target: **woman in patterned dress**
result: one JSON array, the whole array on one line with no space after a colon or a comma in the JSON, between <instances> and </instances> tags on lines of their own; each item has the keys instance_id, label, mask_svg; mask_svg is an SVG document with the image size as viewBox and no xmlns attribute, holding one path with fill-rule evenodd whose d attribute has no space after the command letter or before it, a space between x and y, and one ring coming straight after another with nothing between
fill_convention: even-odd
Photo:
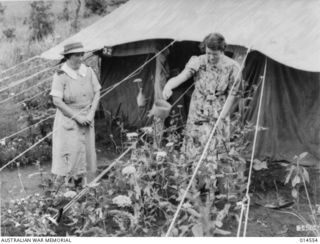
<instances>
[{"instance_id":1,"label":"woman in patterned dress","mask_svg":"<svg viewBox=\"0 0 320 244\"><path fill-rule=\"evenodd\" d=\"M222 119L218 127L215 135L210 144L206 159L210 156L216 162L223 146L219 138L229 139L230 127L229 113L235 97L235 92L238 86L239 82L237 82L231 94L230 90L236 79L240 70L239 65L232 59L224 55L224 51L226 47L226 43L224 37L218 33L212 33L205 37L200 47L205 50L205 54L198 56L192 56L181 73L175 77L171 78L166 84L163 90L163 95L164 99L168 99L172 94L172 90L193 76L195 84L195 89L192 95L186 127L186 134L181 152L185 154L187 162L197 163L207 142L211 131L220 113L223 112L221 115ZM230 93L230 98L225 101ZM221 110L225 104L225 110Z\"/></svg>"},{"instance_id":2,"label":"woman in patterned dress","mask_svg":"<svg viewBox=\"0 0 320 244\"><path fill-rule=\"evenodd\" d=\"M62 54L66 60L58 71L54 74L51 92L50 94L53 98L53 102L57 108L53 128L52 169L52 173L57 176L59 183L63 178L67 182L73 182L78 185L84 184L88 172L96 172L96 166L95 136L94 127L94 116L99 100L101 87L93 70L82 63L82 58L84 51L82 43L76 42L64 46L64 51Z\"/></svg>"}]
</instances>

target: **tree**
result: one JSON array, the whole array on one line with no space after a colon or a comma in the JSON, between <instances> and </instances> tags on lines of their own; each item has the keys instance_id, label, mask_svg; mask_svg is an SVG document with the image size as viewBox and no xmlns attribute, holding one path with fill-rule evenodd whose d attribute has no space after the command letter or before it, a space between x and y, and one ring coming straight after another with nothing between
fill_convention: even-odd
<instances>
[{"instance_id":1,"label":"tree","mask_svg":"<svg viewBox=\"0 0 320 244\"><path fill-rule=\"evenodd\" d=\"M31 10L29 20L29 28L31 31L31 37L30 35L31 40L41 40L48 35L53 33L54 29L54 17L52 12L50 12L52 5L52 4L47 2L41 1L35 1L30 4L31 8Z\"/></svg>"},{"instance_id":2,"label":"tree","mask_svg":"<svg viewBox=\"0 0 320 244\"><path fill-rule=\"evenodd\" d=\"M4 15L6 7L7 6L3 6L0 1L0 16Z\"/></svg>"},{"instance_id":3,"label":"tree","mask_svg":"<svg viewBox=\"0 0 320 244\"><path fill-rule=\"evenodd\" d=\"M63 11L62 12L59 16L59 19L62 19L66 21L69 21L71 17L70 16L70 11L69 9L70 1L66 0L64 3L63 7Z\"/></svg>"},{"instance_id":4,"label":"tree","mask_svg":"<svg viewBox=\"0 0 320 244\"><path fill-rule=\"evenodd\" d=\"M77 6L74 20L73 21L71 24L71 26L74 31L74 32L78 32L80 26L79 19L79 15L81 7L81 0L77 0Z\"/></svg>"},{"instance_id":5,"label":"tree","mask_svg":"<svg viewBox=\"0 0 320 244\"><path fill-rule=\"evenodd\" d=\"M89 13L94 14L100 15L104 15L106 13L107 5L107 1L105 0L85 0L85 6L87 15L89 15Z\"/></svg>"},{"instance_id":6,"label":"tree","mask_svg":"<svg viewBox=\"0 0 320 244\"><path fill-rule=\"evenodd\" d=\"M84 11L85 16L83 17L87 17L91 15L89 14L104 15L105 15L111 12L115 9L117 8L124 3L128 1L129 0L85 0L85 13Z\"/></svg>"}]
</instances>

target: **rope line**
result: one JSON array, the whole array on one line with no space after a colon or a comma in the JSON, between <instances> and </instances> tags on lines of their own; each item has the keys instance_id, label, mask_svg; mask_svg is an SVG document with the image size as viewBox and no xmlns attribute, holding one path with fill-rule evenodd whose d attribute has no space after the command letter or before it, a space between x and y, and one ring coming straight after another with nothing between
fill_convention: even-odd
<instances>
[{"instance_id":1,"label":"rope line","mask_svg":"<svg viewBox=\"0 0 320 244\"><path fill-rule=\"evenodd\" d=\"M18 159L26 153L32 149L43 141L47 138L53 134L53 131L49 133L44 137L42 138L37 142L35 143L31 146L18 155L3 166L0 168L0 172L9 165Z\"/></svg>"},{"instance_id":2,"label":"rope line","mask_svg":"<svg viewBox=\"0 0 320 244\"><path fill-rule=\"evenodd\" d=\"M241 209L239 221L237 232L237 237L241 236L240 235L241 227L242 220L243 218L244 208L244 203L245 202L241 201Z\"/></svg>"},{"instance_id":3,"label":"rope line","mask_svg":"<svg viewBox=\"0 0 320 244\"><path fill-rule=\"evenodd\" d=\"M32 78L36 77L36 76L45 72L48 71L52 70L58 66L58 64L56 64L51 67L47 68L32 75L25 78L19 80L15 82L14 83L13 85L9 86L6 87L1 90L0 89L0 93L7 90L17 86L31 79Z\"/></svg>"},{"instance_id":4,"label":"rope line","mask_svg":"<svg viewBox=\"0 0 320 244\"><path fill-rule=\"evenodd\" d=\"M31 61L35 59L40 58L40 56L36 55L38 56L35 56L24 61L18 64L7 69L3 71L1 71L0 75L1 75L19 66L23 64Z\"/></svg>"},{"instance_id":5,"label":"rope line","mask_svg":"<svg viewBox=\"0 0 320 244\"><path fill-rule=\"evenodd\" d=\"M53 117L54 117L54 115L50 115L34 124L33 124L18 131L8 136L1 138L0 141L6 141L6 140L11 138L27 130L32 128L33 127L38 125L39 124L40 124L45 121Z\"/></svg>"},{"instance_id":6,"label":"rope line","mask_svg":"<svg viewBox=\"0 0 320 244\"><path fill-rule=\"evenodd\" d=\"M23 104L24 102L29 101L45 93L51 89L49 88L46 89L39 93L33 96L18 102L17 105Z\"/></svg>"},{"instance_id":7,"label":"rope line","mask_svg":"<svg viewBox=\"0 0 320 244\"><path fill-rule=\"evenodd\" d=\"M7 81L11 78L19 75L25 72L30 72L32 70L36 70L40 68L40 67L45 65L49 63L50 62L45 62L47 63L41 64L39 65L30 69L27 68L19 72L12 75L8 76L5 77L0 79L0 83L3 83L1 82ZM27 71L25 70L28 69Z\"/></svg>"},{"instance_id":8,"label":"rope line","mask_svg":"<svg viewBox=\"0 0 320 244\"><path fill-rule=\"evenodd\" d=\"M262 103L263 93L264 95L265 82L267 66L267 58L266 56L265 61L264 70L262 84L260 95L258 111L257 118L257 122L256 122L254 138L253 143L253 147L250 162L248 178L247 186L246 191L245 198L242 203L242 206L241 211L242 213L245 206L244 201L247 200L247 206L246 210L244 228L243 237L247 236L246 235L249 213L250 204L251 200L249 194L249 189L251 182L252 169L255 151L258 132L260 120ZM239 223L237 237L239 237L241 228L243 215L242 215L240 220L239 218Z\"/></svg>"},{"instance_id":9,"label":"rope line","mask_svg":"<svg viewBox=\"0 0 320 244\"><path fill-rule=\"evenodd\" d=\"M25 89L19 93L14 95L14 96L7 98L1 101L0 100L0 104L6 102L8 100L9 100L14 97L18 96L26 91L33 89L33 88L38 86L47 81L52 79L51 75L50 77L45 78L44 80L38 83L31 87ZM87 56L84 60L86 60L93 56L93 54L91 54ZM60 64L56 64L56 65L51 68L58 66ZM39 93L37 96L40 95ZM18 105L20 103L19 101ZM34 97L36 97L35 95ZM28 100L27 98L26 100Z\"/></svg>"},{"instance_id":10,"label":"rope line","mask_svg":"<svg viewBox=\"0 0 320 244\"><path fill-rule=\"evenodd\" d=\"M39 86L49 81L51 81L52 77L47 77L47 78L30 87L27 88L16 94L1 101L0 100L0 104L2 104L14 98L19 96L24 93L33 89L34 88Z\"/></svg>"},{"instance_id":11,"label":"rope line","mask_svg":"<svg viewBox=\"0 0 320 244\"><path fill-rule=\"evenodd\" d=\"M139 67L130 74L123 79L119 82L114 85L111 89L110 91L114 89L120 85L125 81L130 78L137 72L139 72L139 70L143 68L154 59L167 49L171 46L177 41L175 40L174 40L171 42L166 46L162 49L156 54L151 58ZM105 95L100 96L102 97Z\"/></svg>"},{"instance_id":12,"label":"rope line","mask_svg":"<svg viewBox=\"0 0 320 244\"><path fill-rule=\"evenodd\" d=\"M232 92L230 92L222 109L214 126L209 136L208 140L206 144L192 176L179 204L177 209L165 236L168 237L170 234L174 226L175 222L182 207L182 205L191 186L194 179L203 160L209 147L211 141L215 132L217 127L221 120L221 115L222 113L225 109L226 104L228 100L231 96ZM236 76L235 81L237 81L240 74L244 65L244 63L246 59L251 48L252 47L248 48L248 49L245 57ZM238 82L234 82L230 90L231 91L234 89L235 85Z\"/></svg>"},{"instance_id":13,"label":"rope line","mask_svg":"<svg viewBox=\"0 0 320 244\"><path fill-rule=\"evenodd\" d=\"M171 106L174 107L183 96L196 84L194 83L192 83L182 94Z\"/></svg>"},{"instance_id":14,"label":"rope line","mask_svg":"<svg viewBox=\"0 0 320 244\"><path fill-rule=\"evenodd\" d=\"M123 79L117 83L110 87L110 89L106 89L107 91L103 94L100 95L99 99L100 99L109 93L125 81L131 76L145 66L155 58L168 48L175 42L177 41L173 40L170 44L166 46L150 59L147 61L133 72ZM35 146L39 144L47 138L51 136L54 132L58 130L58 127L51 132L49 133L31 146L27 149L11 160L0 168L0 172L9 165L15 161L27 152L34 148ZM81 109L78 113L74 114L70 119L74 119L77 115L81 114L81 112L85 111L89 106L90 108L90 104L85 107L86 108Z\"/></svg>"}]
</instances>

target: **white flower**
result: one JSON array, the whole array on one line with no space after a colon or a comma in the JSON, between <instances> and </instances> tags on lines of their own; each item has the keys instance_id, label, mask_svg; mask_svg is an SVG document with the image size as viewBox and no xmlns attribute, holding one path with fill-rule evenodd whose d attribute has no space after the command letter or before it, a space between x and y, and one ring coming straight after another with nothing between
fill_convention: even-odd
<instances>
[{"instance_id":1,"label":"white flower","mask_svg":"<svg viewBox=\"0 0 320 244\"><path fill-rule=\"evenodd\" d=\"M140 129L147 134L152 134L153 131L152 127L144 127Z\"/></svg>"},{"instance_id":2,"label":"white flower","mask_svg":"<svg viewBox=\"0 0 320 244\"><path fill-rule=\"evenodd\" d=\"M156 160L159 161L163 161L164 159L167 155L168 154L164 151L159 151L158 153L157 151Z\"/></svg>"},{"instance_id":3,"label":"white flower","mask_svg":"<svg viewBox=\"0 0 320 244\"><path fill-rule=\"evenodd\" d=\"M128 166L124 168L123 167L122 174L124 175L128 175L135 174L136 172L136 170L134 166L130 165Z\"/></svg>"},{"instance_id":4,"label":"white flower","mask_svg":"<svg viewBox=\"0 0 320 244\"><path fill-rule=\"evenodd\" d=\"M0 140L0 144L3 146L7 145L6 144L6 142L5 138L4 138Z\"/></svg>"},{"instance_id":5,"label":"white flower","mask_svg":"<svg viewBox=\"0 0 320 244\"><path fill-rule=\"evenodd\" d=\"M158 152L157 153L157 157L166 157L167 155L168 154L164 151L160 151Z\"/></svg>"},{"instance_id":6,"label":"white flower","mask_svg":"<svg viewBox=\"0 0 320 244\"><path fill-rule=\"evenodd\" d=\"M188 209L186 208L191 208L192 207L190 203L186 202L188 203L184 203L182 206L182 207Z\"/></svg>"},{"instance_id":7,"label":"white flower","mask_svg":"<svg viewBox=\"0 0 320 244\"><path fill-rule=\"evenodd\" d=\"M138 134L135 132L130 132L132 133L127 133L126 135L128 139L129 140L130 140L134 139L138 137Z\"/></svg>"},{"instance_id":8,"label":"white flower","mask_svg":"<svg viewBox=\"0 0 320 244\"><path fill-rule=\"evenodd\" d=\"M129 206L132 204L131 200L128 196L122 195L120 195L112 199L113 204L115 204L120 207L124 207Z\"/></svg>"},{"instance_id":9,"label":"white flower","mask_svg":"<svg viewBox=\"0 0 320 244\"><path fill-rule=\"evenodd\" d=\"M72 198L76 195L78 194L74 191L68 191L64 193L64 197L68 198Z\"/></svg>"},{"instance_id":10,"label":"white flower","mask_svg":"<svg viewBox=\"0 0 320 244\"><path fill-rule=\"evenodd\" d=\"M168 142L166 145L166 147L171 147L175 144L172 142Z\"/></svg>"}]
</instances>

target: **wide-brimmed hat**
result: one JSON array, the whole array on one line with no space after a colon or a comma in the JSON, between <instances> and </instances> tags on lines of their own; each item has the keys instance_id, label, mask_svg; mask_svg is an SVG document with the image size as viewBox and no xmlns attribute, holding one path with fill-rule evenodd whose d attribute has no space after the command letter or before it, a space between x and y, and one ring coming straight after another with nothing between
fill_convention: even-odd
<instances>
[{"instance_id":1,"label":"wide-brimmed hat","mask_svg":"<svg viewBox=\"0 0 320 244\"><path fill-rule=\"evenodd\" d=\"M64 51L60 54L63 55L64 55L72 53L81 53L85 52L83 44L80 42L73 42L75 43L71 43L64 45Z\"/></svg>"}]
</instances>

